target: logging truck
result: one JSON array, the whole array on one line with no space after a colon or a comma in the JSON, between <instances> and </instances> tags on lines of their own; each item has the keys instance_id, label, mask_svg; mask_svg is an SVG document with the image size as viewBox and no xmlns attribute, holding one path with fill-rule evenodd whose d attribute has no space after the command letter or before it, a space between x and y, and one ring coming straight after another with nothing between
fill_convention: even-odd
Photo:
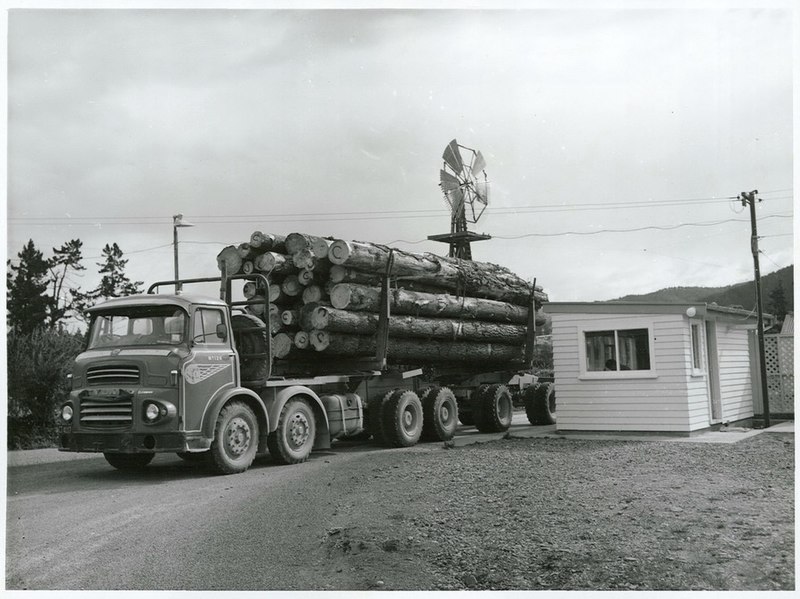
<instances>
[{"instance_id":1,"label":"logging truck","mask_svg":"<svg viewBox=\"0 0 800 599\"><path fill-rule=\"evenodd\" d=\"M323 351L304 354L294 347L278 355L277 334L272 334L269 317L255 317L252 309L270 305L271 279L261 272L239 272L218 277L153 283L146 294L111 299L90 309L90 322L85 351L76 358L70 377L71 389L68 400L60 407L60 451L103 453L108 463L121 471L145 467L157 453L171 452L188 461L203 461L220 474L244 472L258 454L269 453L277 463L293 464L305 461L313 450L328 449L336 439L372 438L377 444L405 448L421 441L450 441L460 421L484 432L502 432L510 427L513 409L512 390L522 395L531 425L554 422L553 386L537 384L530 370L535 334L535 302L532 290L525 329L524 360L506 360L503 353L456 364L424 358L432 345L423 343L421 353L404 353L403 340L393 337L393 297L389 267L379 289L380 306L369 343L356 352L344 352L331 340L339 337L322 335ZM182 291L182 287L219 282L219 299ZM233 282L252 286L243 299L235 299ZM175 293L160 292L164 286L174 286Z\"/></svg>"}]
</instances>

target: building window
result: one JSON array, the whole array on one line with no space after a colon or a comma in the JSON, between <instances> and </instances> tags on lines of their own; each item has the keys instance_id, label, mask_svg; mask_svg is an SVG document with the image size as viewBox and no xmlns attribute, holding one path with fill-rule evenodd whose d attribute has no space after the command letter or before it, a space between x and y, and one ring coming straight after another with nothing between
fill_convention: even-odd
<instances>
[{"instance_id":1,"label":"building window","mask_svg":"<svg viewBox=\"0 0 800 599\"><path fill-rule=\"evenodd\" d=\"M650 337L648 328L638 328L636 329L623 329L585 332L586 372L592 372L651 371Z\"/></svg>"},{"instance_id":2,"label":"building window","mask_svg":"<svg viewBox=\"0 0 800 599\"><path fill-rule=\"evenodd\" d=\"M705 371L703 355L703 327L701 322L690 322L691 337L692 359L692 368L693 374L700 374Z\"/></svg>"}]
</instances>

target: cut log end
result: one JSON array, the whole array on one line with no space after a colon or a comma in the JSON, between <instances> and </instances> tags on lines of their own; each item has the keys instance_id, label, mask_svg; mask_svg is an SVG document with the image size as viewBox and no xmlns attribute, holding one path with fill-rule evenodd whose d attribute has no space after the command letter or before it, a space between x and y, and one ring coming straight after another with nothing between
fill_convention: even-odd
<instances>
[{"instance_id":1,"label":"cut log end","mask_svg":"<svg viewBox=\"0 0 800 599\"><path fill-rule=\"evenodd\" d=\"M349 242L342 240L337 240L332 242L328 251L328 257L331 263L335 265L342 265L348 260L351 250Z\"/></svg>"},{"instance_id":2,"label":"cut log end","mask_svg":"<svg viewBox=\"0 0 800 599\"><path fill-rule=\"evenodd\" d=\"M344 309L348 307L351 301L352 291L352 287L346 284L337 284L330 290L330 301L332 306L338 309Z\"/></svg>"}]
</instances>

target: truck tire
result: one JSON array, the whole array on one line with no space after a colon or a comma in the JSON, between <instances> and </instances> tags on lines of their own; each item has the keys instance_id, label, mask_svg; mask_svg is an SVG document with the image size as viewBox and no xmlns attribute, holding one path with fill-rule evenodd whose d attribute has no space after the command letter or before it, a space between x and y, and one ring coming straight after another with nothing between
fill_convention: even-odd
<instances>
[{"instance_id":1,"label":"truck tire","mask_svg":"<svg viewBox=\"0 0 800 599\"><path fill-rule=\"evenodd\" d=\"M108 463L115 468L122 471L133 471L140 470L147 466L153 460L155 453L122 454L120 453L104 453L103 455Z\"/></svg>"},{"instance_id":2,"label":"truck tire","mask_svg":"<svg viewBox=\"0 0 800 599\"><path fill-rule=\"evenodd\" d=\"M392 394L401 390L395 389L386 393L382 396L374 396L368 401L367 420L365 428L372 436L374 443L381 445L385 443L385 439L383 431L383 409L386 403Z\"/></svg>"},{"instance_id":3,"label":"truck tire","mask_svg":"<svg viewBox=\"0 0 800 599\"><path fill-rule=\"evenodd\" d=\"M547 425L556 423L556 401L554 387L553 383L537 383L536 385L528 387L525 392L525 404L526 414L530 423L534 425Z\"/></svg>"},{"instance_id":4,"label":"truck tire","mask_svg":"<svg viewBox=\"0 0 800 599\"><path fill-rule=\"evenodd\" d=\"M472 409L475 425L481 433L506 431L510 427L513 415L513 406L511 394L506 386L501 384L493 384L491 385L481 385L473 396L472 403Z\"/></svg>"},{"instance_id":5,"label":"truck tire","mask_svg":"<svg viewBox=\"0 0 800 599\"><path fill-rule=\"evenodd\" d=\"M423 391L420 398L423 410L423 426L421 438L425 441L446 441L452 439L455 434L458 424L458 408L456 399L452 391L445 387L432 386Z\"/></svg>"},{"instance_id":6,"label":"truck tire","mask_svg":"<svg viewBox=\"0 0 800 599\"><path fill-rule=\"evenodd\" d=\"M251 408L241 401L232 401L224 406L217 418L214 435L209 454L209 462L213 470L221 474L233 474L243 472L250 466L256 454L259 435L257 419Z\"/></svg>"},{"instance_id":7,"label":"truck tire","mask_svg":"<svg viewBox=\"0 0 800 599\"><path fill-rule=\"evenodd\" d=\"M276 431L269 434L267 440L269 452L275 461L282 464L297 464L307 460L312 450L316 433L316 423L313 411L307 400L301 397L294 397L285 404L281 412Z\"/></svg>"},{"instance_id":8,"label":"truck tire","mask_svg":"<svg viewBox=\"0 0 800 599\"><path fill-rule=\"evenodd\" d=\"M398 389L391 394L383 406L381 415L384 444L394 447L409 447L414 445L419 441L423 426L423 412L420 400L416 393L410 390Z\"/></svg>"}]
</instances>

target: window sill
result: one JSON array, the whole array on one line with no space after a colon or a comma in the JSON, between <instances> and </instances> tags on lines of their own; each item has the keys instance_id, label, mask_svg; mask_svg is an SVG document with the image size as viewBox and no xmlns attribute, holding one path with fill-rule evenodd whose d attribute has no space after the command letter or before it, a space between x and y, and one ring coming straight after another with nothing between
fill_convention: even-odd
<instances>
[{"instance_id":1,"label":"window sill","mask_svg":"<svg viewBox=\"0 0 800 599\"><path fill-rule=\"evenodd\" d=\"M604 380L612 380L616 381L620 380L639 379L654 379L658 378L657 373L650 371L644 371L640 372L634 371L622 371L620 372L608 372L584 373L578 376L578 380L591 380L595 381Z\"/></svg>"}]
</instances>

